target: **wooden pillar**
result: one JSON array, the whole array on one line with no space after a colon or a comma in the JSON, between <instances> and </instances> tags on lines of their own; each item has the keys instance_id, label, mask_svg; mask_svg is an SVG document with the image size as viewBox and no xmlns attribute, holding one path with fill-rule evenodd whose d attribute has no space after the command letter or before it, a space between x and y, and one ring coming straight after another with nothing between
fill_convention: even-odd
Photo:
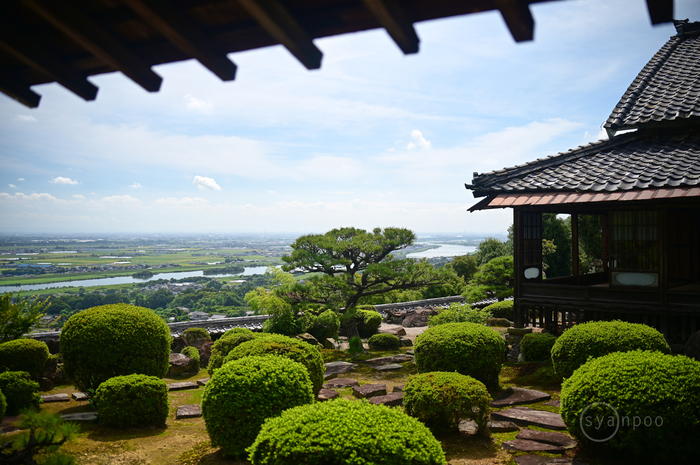
<instances>
[{"instance_id":1,"label":"wooden pillar","mask_svg":"<svg viewBox=\"0 0 700 465\"><path fill-rule=\"evenodd\" d=\"M523 312L528 311L520 305L521 291L521 281L523 276L522 233L522 215L519 209L513 208L513 236L514 276L514 327L519 328L524 327L525 319Z\"/></svg>"},{"instance_id":2,"label":"wooden pillar","mask_svg":"<svg viewBox=\"0 0 700 465\"><path fill-rule=\"evenodd\" d=\"M571 216L572 238L572 258L573 276L578 278L579 274L579 250L578 227L578 214L574 212Z\"/></svg>"}]
</instances>

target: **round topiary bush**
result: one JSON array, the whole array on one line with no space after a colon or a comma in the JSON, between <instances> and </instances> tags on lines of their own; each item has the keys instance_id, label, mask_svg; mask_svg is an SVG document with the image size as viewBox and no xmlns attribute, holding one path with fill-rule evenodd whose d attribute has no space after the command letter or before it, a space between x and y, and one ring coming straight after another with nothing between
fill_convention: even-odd
<instances>
[{"instance_id":1,"label":"round topiary bush","mask_svg":"<svg viewBox=\"0 0 700 465\"><path fill-rule=\"evenodd\" d=\"M40 388L39 384L31 379L30 374L23 371L7 371L0 374L0 390L4 395L7 405L5 414L10 415L18 415L23 409L36 409L39 407L40 399L38 392Z\"/></svg>"},{"instance_id":2,"label":"round topiary bush","mask_svg":"<svg viewBox=\"0 0 700 465\"><path fill-rule=\"evenodd\" d=\"M242 328L236 328L228 331L211 346L211 354L207 368L208 373L211 375L224 364L225 359L229 352L242 343L258 338L267 337L268 333L253 333L252 331Z\"/></svg>"},{"instance_id":3,"label":"round topiary bush","mask_svg":"<svg viewBox=\"0 0 700 465\"><path fill-rule=\"evenodd\" d=\"M502 336L494 329L476 323L448 323L432 327L417 337L414 349L415 353L415 360L420 374L433 371L458 372L472 377L482 382L489 388L498 388L498 375L501 369L505 356L505 342Z\"/></svg>"},{"instance_id":4,"label":"round topiary bush","mask_svg":"<svg viewBox=\"0 0 700 465\"><path fill-rule=\"evenodd\" d=\"M166 323L151 309L120 303L91 308L77 313L70 317L63 327L60 338L60 345L66 374L81 391L98 388L99 384L115 376L134 374L144 374L161 378L168 372L171 343L170 330Z\"/></svg>"},{"instance_id":5,"label":"round topiary bush","mask_svg":"<svg viewBox=\"0 0 700 465\"><path fill-rule=\"evenodd\" d=\"M448 432L457 432L459 424L462 419L470 419L475 421L481 434L488 434L487 424L489 419L490 409L489 404L492 400L484 384L474 378L454 372L430 372L411 376L408 380L403 392L404 407L407 414L417 418L433 431Z\"/></svg>"},{"instance_id":6,"label":"round topiary bush","mask_svg":"<svg viewBox=\"0 0 700 465\"><path fill-rule=\"evenodd\" d=\"M255 465L292 464L322 465L333 464L356 465L373 464L396 465L438 465L447 463L440 443L435 439L430 430L417 420L394 408L370 404L365 401L351 401L344 398L332 401L297 407L284 411L281 415L266 421L254 442L248 449L248 459Z\"/></svg>"},{"instance_id":7,"label":"round topiary bush","mask_svg":"<svg viewBox=\"0 0 700 465\"><path fill-rule=\"evenodd\" d=\"M6 399L4 395L0 389L0 421L4 416L7 408L7 404Z\"/></svg>"},{"instance_id":8,"label":"round topiary bush","mask_svg":"<svg viewBox=\"0 0 700 465\"><path fill-rule=\"evenodd\" d=\"M336 312L332 310L327 310L312 319L307 329L307 332L314 336L318 341L322 342L329 338L334 337L337 335L340 325L340 320Z\"/></svg>"},{"instance_id":9,"label":"round topiary bush","mask_svg":"<svg viewBox=\"0 0 700 465\"><path fill-rule=\"evenodd\" d=\"M137 374L118 376L109 379L100 384L95 393L94 400L100 421L105 425L120 428L139 426L153 426L164 425L169 411L169 403L168 388L165 382L157 377Z\"/></svg>"},{"instance_id":10,"label":"round topiary bush","mask_svg":"<svg viewBox=\"0 0 700 465\"><path fill-rule=\"evenodd\" d=\"M487 320L493 315L484 309L472 308L466 303L451 303L449 308L441 311L436 315L430 316L428 319L428 326L435 326L448 323L459 323L466 322L482 324L486 324Z\"/></svg>"},{"instance_id":11,"label":"round topiary bush","mask_svg":"<svg viewBox=\"0 0 700 465\"><path fill-rule=\"evenodd\" d=\"M367 338L376 333L382 321L381 315L377 312L373 310L363 309L357 309L355 317L357 327L359 335L363 338Z\"/></svg>"},{"instance_id":12,"label":"round topiary bush","mask_svg":"<svg viewBox=\"0 0 700 465\"><path fill-rule=\"evenodd\" d=\"M314 398L308 372L303 365L287 358L278 356L257 356L244 358L226 363L213 375L205 387L202 402L202 411L208 433L213 446L221 446L223 455L237 457L245 454L245 448L252 444L266 418L277 416L286 409L313 402Z\"/></svg>"},{"instance_id":13,"label":"round topiary bush","mask_svg":"<svg viewBox=\"0 0 700 465\"><path fill-rule=\"evenodd\" d=\"M189 346L201 346L202 343L209 341L211 341L211 337L208 331L204 328L194 327L196 328L188 328L183 332L181 336Z\"/></svg>"},{"instance_id":14,"label":"round topiary bush","mask_svg":"<svg viewBox=\"0 0 700 465\"><path fill-rule=\"evenodd\" d=\"M662 334L653 328L642 324L629 323L621 321L599 321L578 324L565 331L557 340L552 348L551 355L554 369L557 374L564 378L571 376L576 369L587 361L589 357L599 357L612 352L624 352L634 350L653 350L668 354L670 349Z\"/></svg>"},{"instance_id":15,"label":"round topiary bush","mask_svg":"<svg viewBox=\"0 0 700 465\"><path fill-rule=\"evenodd\" d=\"M49 355L49 350L46 343L32 339L17 339L0 344L0 372L5 371L24 371L28 372L33 376L38 376L43 370Z\"/></svg>"},{"instance_id":16,"label":"round topiary bush","mask_svg":"<svg viewBox=\"0 0 700 465\"><path fill-rule=\"evenodd\" d=\"M700 362L684 356L673 356L654 351L630 351L611 353L589 361L577 369L562 385L561 398L561 415L570 433L584 444L600 446L608 456L616 453L634 463L695 463L697 459L697 439L700 434Z\"/></svg>"},{"instance_id":17,"label":"round topiary bush","mask_svg":"<svg viewBox=\"0 0 700 465\"><path fill-rule=\"evenodd\" d=\"M375 351L381 351L396 350L400 348L400 340L398 336L391 334L375 334L368 339L368 345L370 350Z\"/></svg>"},{"instance_id":18,"label":"round topiary bush","mask_svg":"<svg viewBox=\"0 0 700 465\"><path fill-rule=\"evenodd\" d=\"M192 371L198 373L200 369L200 356L199 351L196 347L188 346L182 349L181 353L189 358L195 362L194 367Z\"/></svg>"},{"instance_id":19,"label":"round topiary bush","mask_svg":"<svg viewBox=\"0 0 700 465\"><path fill-rule=\"evenodd\" d=\"M505 300L507 301L502 301L491 304L484 308L484 310L490 312L493 316L493 318L504 318L514 322L514 300Z\"/></svg>"},{"instance_id":20,"label":"round topiary bush","mask_svg":"<svg viewBox=\"0 0 700 465\"><path fill-rule=\"evenodd\" d=\"M525 334L521 342L520 349L526 361L548 361L551 356L551 350L557 339L554 335L546 333L531 333L529 334Z\"/></svg>"},{"instance_id":21,"label":"round topiary bush","mask_svg":"<svg viewBox=\"0 0 700 465\"><path fill-rule=\"evenodd\" d=\"M317 395L323 385L325 368L321 354L318 348L300 340L286 336L273 334L269 334L264 337L245 342L232 349L226 357L224 363L250 356L256 356L273 355L285 357L301 364L308 370L309 376L313 386L313 394Z\"/></svg>"}]
</instances>

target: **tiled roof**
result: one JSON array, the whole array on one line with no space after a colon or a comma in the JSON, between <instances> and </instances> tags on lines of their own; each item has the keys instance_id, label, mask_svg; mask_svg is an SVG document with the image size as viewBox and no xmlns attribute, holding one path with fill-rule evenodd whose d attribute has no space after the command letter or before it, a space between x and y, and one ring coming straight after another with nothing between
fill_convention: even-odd
<instances>
[{"instance_id":1,"label":"tiled roof","mask_svg":"<svg viewBox=\"0 0 700 465\"><path fill-rule=\"evenodd\" d=\"M672 37L654 56L642 70L629 87L603 126L611 133L623 129L636 128L645 123L676 120L700 116L700 23L689 23L685 21L675 21L678 34Z\"/></svg>"},{"instance_id":2,"label":"tiled roof","mask_svg":"<svg viewBox=\"0 0 700 465\"><path fill-rule=\"evenodd\" d=\"M473 189L475 197L505 193L546 192L609 192L676 187L691 187L700 186L700 130L686 130L675 132L665 131L663 135L648 130L620 135L611 140L592 143L569 151L514 167L479 175L475 173L472 184L465 187Z\"/></svg>"}]
</instances>

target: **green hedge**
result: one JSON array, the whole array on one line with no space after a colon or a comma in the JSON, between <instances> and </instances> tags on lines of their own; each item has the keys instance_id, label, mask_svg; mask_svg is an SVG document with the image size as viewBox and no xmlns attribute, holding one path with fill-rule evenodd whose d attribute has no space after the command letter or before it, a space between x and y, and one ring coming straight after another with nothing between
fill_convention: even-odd
<instances>
[{"instance_id":1,"label":"green hedge","mask_svg":"<svg viewBox=\"0 0 700 465\"><path fill-rule=\"evenodd\" d=\"M514 300L507 300L494 303L484 308L484 310L490 312L494 318L504 318L510 320L511 322L514 321Z\"/></svg>"},{"instance_id":2,"label":"green hedge","mask_svg":"<svg viewBox=\"0 0 700 465\"><path fill-rule=\"evenodd\" d=\"M320 343L331 337L336 337L340 326L340 320L336 312L332 310L327 310L316 316L314 316L308 324L306 331L315 337Z\"/></svg>"},{"instance_id":3,"label":"green hedge","mask_svg":"<svg viewBox=\"0 0 700 465\"><path fill-rule=\"evenodd\" d=\"M228 331L212 345L210 358L207 366L207 370L210 375L214 374L218 368L222 366L227 355L234 348L243 343L257 338L269 336L267 333L256 333L244 328L235 328Z\"/></svg>"},{"instance_id":4,"label":"green hedge","mask_svg":"<svg viewBox=\"0 0 700 465\"><path fill-rule=\"evenodd\" d=\"M697 463L697 439L700 435L700 362L684 356L673 356L654 351L630 351L612 353L589 361L576 370L562 385L561 398L561 415L569 431L582 443L599 447L605 455L617 455L634 463Z\"/></svg>"},{"instance_id":5,"label":"green hedge","mask_svg":"<svg viewBox=\"0 0 700 465\"><path fill-rule=\"evenodd\" d=\"M208 433L213 446L220 446L224 456L239 457L245 455L245 448L252 444L266 418L277 416L285 410L300 405L312 403L314 398L308 372L304 366L287 358L276 356L263 356L261 357L247 357L224 364L211 378L205 387L202 402L202 411Z\"/></svg>"},{"instance_id":6,"label":"green hedge","mask_svg":"<svg viewBox=\"0 0 700 465\"><path fill-rule=\"evenodd\" d=\"M490 409L489 404L492 400L485 385L472 377L453 372L431 372L410 376L403 392L404 408L406 413L420 420L434 432L458 432L459 423L463 419L470 419L475 421L481 434L488 434L487 424L489 419Z\"/></svg>"},{"instance_id":7,"label":"green hedge","mask_svg":"<svg viewBox=\"0 0 700 465\"><path fill-rule=\"evenodd\" d=\"M168 372L171 341L170 330L166 323L151 309L121 303L96 307L79 312L70 317L63 327L60 338L60 346L66 374L80 391L97 388L99 384L115 376L134 374L144 374L161 378Z\"/></svg>"},{"instance_id":8,"label":"green hedge","mask_svg":"<svg viewBox=\"0 0 700 465\"><path fill-rule=\"evenodd\" d=\"M368 343L369 349L373 351L382 351L395 350L399 349L401 344L398 336L391 334L375 334L369 338Z\"/></svg>"},{"instance_id":9,"label":"green hedge","mask_svg":"<svg viewBox=\"0 0 700 465\"><path fill-rule=\"evenodd\" d=\"M5 397L1 390L0 391L0 420L4 417L7 407L7 402Z\"/></svg>"},{"instance_id":10,"label":"green hedge","mask_svg":"<svg viewBox=\"0 0 700 465\"><path fill-rule=\"evenodd\" d=\"M157 426L165 424L169 411L169 404L168 387L162 379L156 377L139 374L133 374L124 376L117 376L109 379L100 384L95 393L94 402L96 406L100 422L108 426L123 428L138 426Z\"/></svg>"},{"instance_id":11,"label":"green hedge","mask_svg":"<svg viewBox=\"0 0 700 465\"><path fill-rule=\"evenodd\" d=\"M36 377L42 372L49 356L49 350L46 343L32 339L17 339L0 344L0 372L5 371L25 371Z\"/></svg>"},{"instance_id":12,"label":"green hedge","mask_svg":"<svg viewBox=\"0 0 700 465\"><path fill-rule=\"evenodd\" d=\"M321 388L324 381L324 376L325 368L320 350L303 341L286 336L274 334L268 334L264 337L245 342L232 349L226 357L224 363L250 356L276 355L288 358L301 364L308 370L310 380L312 381L314 395L317 395Z\"/></svg>"},{"instance_id":13,"label":"green hedge","mask_svg":"<svg viewBox=\"0 0 700 465\"><path fill-rule=\"evenodd\" d=\"M188 346L182 349L181 353L191 359L195 362L195 366L192 371L198 373L200 369L200 356L199 351L196 347Z\"/></svg>"},{"instance_id":14,"label":"green hedge","mask_svg":"<svg viewBox=\"0 0 700 465\"><path fill-rule=\"evenodd\" d=\"M40 387L38 383L32 380L29 372L19 371L7 371L0 374L0 390L4 395L7 405L5 413L12 416L17 415L24 409L37 409L41 401L39 394L38 394Z\"/></svg>"},{"instance_id":15,"label":"green hedge","mask_svg":"<svg viewBox=\"0 0 700 465\"><path fill-rule=\"evenodd\" d=\"M506 348L504 339L496 330L479 324L471 323L449 323L429 328L417 337L414 349L416 363L419 373L436 371L455 372L470 376L482 382L489 388L498 388L498 376L504 361Z\"/></svg>"},{"instance_id":16,"label":"green hedge","mask_svg":"<svg viewBox=\"0 0 700 465\"><path fill-rule=\"evenodd\" d=\"M551 351L557 339L554 335L546 333L531 333L529 334L525 334L521 342L520 349L526 361L530 362L535 361L549 361L551 357Z\"/></svg>"},{"instance_id":17,"label":"green hedge","mask_svg":"<svg viewBox=\"0 0 700 465\"><path fill-rule=\"evenodd\" d=\"M670 348L662 334L653 328L642 324L629 323L615 320L617 321L601 321L578 324L568 329L558 338L551 351L551 356L555 372L560 376L564 378L571 376L576 369L587 361L589 357L599 357L612 352L624 352L634 350L653 350L669 354Z\"/></svg>"},{"instance_id":18,"label":"green hedge","mask_svg":"<svg viewBox=\"0 0 700 465\"><path fill-rule=\"evenodd\" d=\"M201 341L211 340L211 337L209 333L205 328L194 327L192 328L188 328L182 333L182 337L188 345L194 345L198 340Z\"/></svg>"},{"instance_id":19,"label":"green hedge","mask_svg":"<svg viewBox=\"0 0 700 465\"><path fill-rule=\"evenodd\" d=\"M492 317L492 314L488 311L484 309L472 308L467 303L451 303L449 308L441 311L436 315L430 316L428 319L428 326L435 326L448 323L458 323L467 322L481 324L485 324L488 319Z\"/></svg>"},{"instance_id":20,"label":"green hedge","mask_svg":"<svg viewBox=\"0 0 700 465\"><path fill-rule=\"evenodd\" d=\"M370 404L365 401L351 401L344 398L332 401L297 407L284 411L281 415L266 421L252 446L248 448L248 459L255 465L291 464L324 465L332 464L355 465L377 464L390 465L441 465L447 463L441 445L423 424L395 408Z\"/></svg>"}]
</instances>

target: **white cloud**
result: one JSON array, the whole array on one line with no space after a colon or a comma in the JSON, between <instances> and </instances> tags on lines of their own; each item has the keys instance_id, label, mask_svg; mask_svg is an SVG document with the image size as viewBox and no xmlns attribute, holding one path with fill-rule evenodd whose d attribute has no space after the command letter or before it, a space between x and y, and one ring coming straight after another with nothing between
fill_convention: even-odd
<instances>
[{"instance_id":1,"label":"white cloud","mask_svg":"<svg viewBox=\"0 0 700 465\"><path fill-rule=\"evenodd\" d=\"M419 147L422 149L430 149L432 145L430 141L426 140L421 131L415 129L411 131L411 137L413 140L407 145L407 149L412 150L417 147Z\"/></svg>"},{"instance_id":2,"label":"white cloud","mask_svg":"<svg viewBox=\"0 0 700 465\"><path fill-rule=\"evenodd\" d=\"M18 181L25 181L25 179L21 177L16 180Z\"/></svg>"},{"instance_id":3,"label":"white cloud","mask_svg":"<svg viewBox=\"0 0 700 465\"><path fill-rule=\"evenodd\" d=\"M82 200L86 199L86 197L82 195L78 194L74 194L72 197L76 199Z\"/></svg>"},{"instance_id":4,"label":"white cloud","mask_svg":"<svg viewBox=\"0 0 700 465\"><path fill-rule=\"evenodd\" d=\"M70 178L64 177L58 176L60 177L53 178L52 180L48 181L53 184L72 185L74 185L78 184L78 181L76 181Z\"/></svg>"},{"instance_id":5,"label":"white cloud","mask_svg":"<svg viewBox=\"0 0 700 465\"><path fill-rule=\"evenodd\" d=\"M140 188L143 186L138 182L134 182L133 184L128 187L135 188Z\"/></svg>"},{"instance_id":6,"label":"white cloud","mask_svg":"<svg viewBox=\"0 0 700 465\"><path fill-rule=\"evenodd\" d=\"M17 121L26 122L36 122L37 120L34 116L28 115L16 115L14 119Z\"/></svg>"},{"instance_id":7,"label":"white cloud","mask_svg":"<svg viewBox=\"0 0 700 465\"><path fill-rule=\"evenodd\" d=\"M7 185L11 188L17 188L17 186L13 184L9 184Z\"/></svg>"},{"instance_id":8,"label":"white cloud","mask_svg":"<svg viewBox=\"0 0 700 465\"><path fill-rule=\"evenodd\" d=\"M179 199L172 197L157 199L154 203L161 205L165 205L175 207L201 207L210 203L205 199L197 197L192 198L186 197Z\"/></svg>"},{"instance_id":9,"label":"white cloud","mask_svg":"<svg viewBox=\"0 0 700 465\"><path fill-rule=\"evenodd\" d=\"M195 97L188 93L184 97L186 104L187 108L191 110L204 111L210 110L214 105L209 101L202 100Z\"/></svg>"},{"instance_id":10,"label":"white cloud","mask_svg":"<svg viewBox=\"0 0 700 465\"><path fill-rule=\"evenodd\" d=\"M129 195L118 195L114 196L110 196L102 198L102 202L103 201L111 204L116 203L134 204L142 202L140 200Z\"/></svg>"},{"instance_id":11,"label":"white cloud","mask_svg":"<svg viewBox=\"0 0 700 465\"><path fill-rule=\"evenodd\" d=\"M57 198L47 193L33 193L29 195L26 195L22 193L17 193L13 195L6 193L0 193L0 201L57 201Z\"/></svg>"},{"instance_id":12,"label":"white cloud","mask_svg":"<svg viewBox=\"0 0 700 465\"><path fill-rule=\"evenodd\" d=\"M193 184L197 186L201 190L216 190L218 191L223 189L218 185L214 179L208 177L198 176L194 176Z\"/></svg>"},{"instance_id":13,"label":"white cloud","mask_svg":"<svg viewBox=\"0 0 700 465\"><path fill-rule=\"evenodd\" d=\"M273 190L268 190L267 193L270 194L274 195L277 194L277 191Z\"/></svg>"}]
</instances>

